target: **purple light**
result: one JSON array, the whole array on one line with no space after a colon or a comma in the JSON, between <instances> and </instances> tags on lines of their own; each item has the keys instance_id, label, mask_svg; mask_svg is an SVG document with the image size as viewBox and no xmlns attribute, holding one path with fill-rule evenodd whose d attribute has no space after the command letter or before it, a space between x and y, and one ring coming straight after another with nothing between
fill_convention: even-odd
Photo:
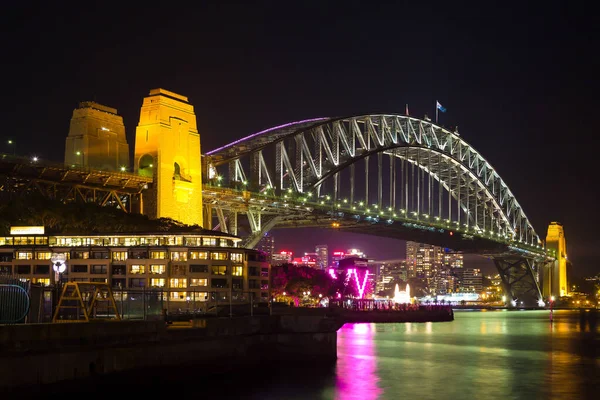
<instances>
[{"instance_id":1,"label":"purple light","mask_svg":"<svg viewBox=\"0 0 600 400\"><path fill-rule=\"evenodd\" d=\"M211 155L217 152L237 144L253 137L258 136L271 131L279 129L284 128L298 124L309 122L313 122L325 120L330 119L325 117L319 117L321 118L308 119L300 121L293 122L270 128L250 135L241 139L235 141L229 144L223 146L214 150L207 152L206 155Z\"/></svg>"},{"instance_id":2,"label":"purple light","mask_svg":"<svg viewBox=\"0 0 600 400\"><path fill-rule=\"evenodd\" d=\"M368 276L368 271L365 272L365 277L364 275L362 286L359 282L358 273L357 269L348 269L347 272L348 276L350 276L354 275L356 284L359 292L359 298L363 298Z\"/></svg>"},{"instance_id":3,"label":"purple light","mask_svg":"<svg viewBox=\"0 0 600 400\"><path fill-rule=\"evenodd\" d=\"M330 276L334 279L337 279L337 275L335 274L335 270L333 268L329 268L328 272Z\"/></svg>"}]
</instances>

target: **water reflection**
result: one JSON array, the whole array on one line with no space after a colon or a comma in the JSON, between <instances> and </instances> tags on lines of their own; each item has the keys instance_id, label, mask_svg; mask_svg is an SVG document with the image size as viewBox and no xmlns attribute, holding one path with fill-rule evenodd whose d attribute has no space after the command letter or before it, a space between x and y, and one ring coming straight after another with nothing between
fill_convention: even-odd
<instances>
[{"instance_id":1,"label":"water reflection","mask_svg":"<svg viewBox=\"0 0 600 400\"><path fill-rule=\"evenodd\" d=\"M382 390L377 386L379 379L376 373L377 364L375 352L375 344L376 324L345 324L338 333L338 361L336 369L336 385L335 400L342 400L358 399L365 400L374 400L379 398Z\"/></svg>"}]
</instances>

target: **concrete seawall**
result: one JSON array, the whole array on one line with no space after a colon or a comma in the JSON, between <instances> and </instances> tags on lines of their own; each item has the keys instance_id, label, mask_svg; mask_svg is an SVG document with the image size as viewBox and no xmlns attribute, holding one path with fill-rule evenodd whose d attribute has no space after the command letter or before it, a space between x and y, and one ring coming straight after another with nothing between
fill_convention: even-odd
<instances>
[{"instance_id":1,"label":"concrete seawall","mask_svg":"<svg viewBox=\"0 0 600 400\"><path fill-rule=\"evenodd\" d=\"M337 355L337 342L336 333L343 323L336 319L308 316L261 316L229 319L210 318L195 320L190 328L167 327L163 322L109 322L42 324L0 326L0 388L43 384L141 368L190 363L209 366L211 371L228 370L245 366L256 365L260 361L278 360L292 357L299 361L336 359Z\"/></svg>"}]
</instances>

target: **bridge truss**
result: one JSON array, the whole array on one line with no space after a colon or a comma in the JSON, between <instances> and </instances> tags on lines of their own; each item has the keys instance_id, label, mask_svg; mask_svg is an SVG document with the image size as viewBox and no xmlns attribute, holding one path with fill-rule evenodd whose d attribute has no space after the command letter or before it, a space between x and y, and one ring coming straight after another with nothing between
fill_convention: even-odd
<instances>
[{"instance_id":1,"label":"bridge truss","mask_svg":"<svg viewBox=\"0 0 600 400\"><path fill-rule=\"evenodd\" d=\"M102 206L113 206L125 212L139 213L142 202L142 192L152 184L152 179L133 174L104 171L78 167L68 167L63 165L37 161L21 157L6 156L0 157L0 195L5 198L24 196L35 193L49 199L56 200L66 203L71 202L85 202L92 203Z\"/></svg>"},{"instance_id":2,"label":"bridge truss","mask_svg":"<svg viewBox=\"0 0 600 400\"><path fill-rule=\"evenodd\" d=\"M327 226L342 230L368 233L438 244L469 252L476 252L494 258L507 292L516 300L525 298L530 303L541 299L538 282L539 267L551 259L521 206L506 184L485 158L455 132L451 132L428 121L407 116L378 114L338 118L321 118L288 124L266 130L207 153L204 157L205 182L204 199L209 216L217 215L215 228L237 234L239 213L246 215L250 232L245 245L253 247L264 233L276 226ZM514 260L527 260L524 264Z\"/></svg>"}]
</instances>

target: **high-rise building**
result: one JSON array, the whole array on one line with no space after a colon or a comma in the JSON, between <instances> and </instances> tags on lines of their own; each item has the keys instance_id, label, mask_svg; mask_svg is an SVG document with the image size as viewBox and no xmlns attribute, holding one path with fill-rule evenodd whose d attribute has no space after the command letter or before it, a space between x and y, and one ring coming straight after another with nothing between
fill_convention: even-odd
<instances>
[{"instance_id":1,"label":"high-rise building","mask_svg":"<svg viewBox=\"0 0 600 400\"><path fill-rule=\"evenodd\" d=\"M462 268L464 265L464 257L462 252L457 252L447 248L443 248L443 260L442 265L446 267L455 268Z\"/></svg>"},{"instance_id":2,"label":"high-rise building","mask_svg":"<svg viewBox=\"0 0 600 400\"><path fill-rule=\"evenodd\" d=\"M429 279L441 268L443 260L443 250L441 247L437 246L409 241L407 241L407 265L409 278L416 277Z\"/></svg>"},{"instance_id":3,"label":"high-rise building","mask_svg":"<svg viewBox=\"0 0 600 400\"><path fill-rule=\"evenodd\" d=\"M324 270L329 266L328 257L328 246L326 245L317 245L315 249L315 251L317 254L317 268L323 270Z\"/></svg>"},{"instance_id":4,"label":"high-rise building","mask_svg":"<svg viewBox=\"0 0 600 400\"><path fill-rule=\"evenodd\" d=\"M341 251L334 251L332 254L331 260L331 264L330 266L334 268L338 268L339 267L339 263L344 257L345 259L345 252Z\"/></svg>"},{"instance_id":5,"label":"high-rise building","mask_svg":"<svg viewBox=\"0 0 600 400\"><path fill-rule=\"evenodd\" d=\"M279 251L281 252L277 252L272 255L271 264L274 266L292 263L293 255L291 251Z\"/></svg>"},{"instance_id":6,"label":"high-rise building","mask_svg":"<svg viewBox=\"0 0 600 400\"><path fill-rule=\"evenodd\" d=\"M460 269L456 269L455 272L459 280L459 291L464 292L470 292L481 293L483 286L483 279L482 274L480 269L476 268L462 268Z\"/></svg>"},{"instance_id":7,"label":"high-rise building","mask_svg":"<svg viewBox=\"0 0 600 400\"><path fill-rule=\"evenodd\" d=\"M376 286L376 292L379 293L388 292L394 290L395 286L395 282L402 281L406 282L408 278L405 259L395 259L397 260L371 261L370 260L369 265L373 265L377 267L378 271Z\"/></svg>"},{"instance_id":8,"label":"high-rise building","mask_svg":"<svg viewBox=\"0 0 600 400\"><path fill-rule=\"evenodd\" d=\"M267 255L267 259L270 264L273 259L273 255L275 252L274 237L270 232L266 232L259 241L255 248L261 251Z\"/></svg>"}]
</instances>

